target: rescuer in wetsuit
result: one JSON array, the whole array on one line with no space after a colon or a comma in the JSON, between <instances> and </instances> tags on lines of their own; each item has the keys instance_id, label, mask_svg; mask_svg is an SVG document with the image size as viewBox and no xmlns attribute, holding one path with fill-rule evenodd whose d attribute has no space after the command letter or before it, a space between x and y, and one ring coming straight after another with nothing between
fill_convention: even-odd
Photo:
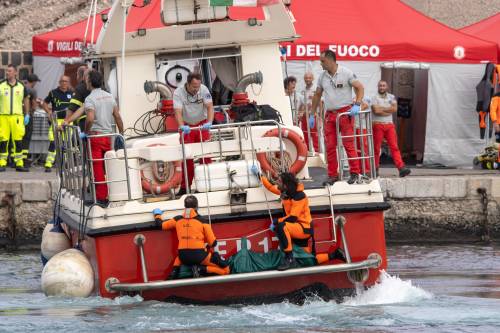
<instances>
[{"instance_id":1,"label":"rescuer in wetsuit","mask_svg":"<svg viewBox=\"0 0 500 333\"><path fill-rule=\"evenodd\" d=\"M274 185L265 177L261 175L257 165L252 165L252 172L260 178L266 189L275 194L280 196L285 216L274 220L271 229L275 231L278 237L281 250L284 252L285 256L283 260L277 268L279 270L286 270L292 267L296 263L293 257L292 246L295 244L303 248L306 252L310 252L309 245L309 240L313 235L312 219L310 211L308 199L304 191L304 187L292 173L288 172L282 172L278 180L278 184ZM345 262L346 261L343 249L337 248L334 252L315 255L318 264L331 260L338 259Z\"/></svg>"},{"instance_id":2,"label":"rescuer in wetsuit","mask_svg":"<svg viewBox=\"0 0 500 333\"><path fill-rule=\"evenodd\" d=\"M178 247L178 255L175 260L169 279L174 279L178 277L181 264L191 266L193 271L193 277L209 274L226 275L231 272L226 261L222 259L218 253L213 251L217 241L210 225L204 218L197 213L198 203L196 196L189 195L185 198L184 203L185 209L183 215L180 215L166 221L162 220L161 216L163 211L157 208L153 212L157 226L164 230L176 229L177 237L179 242ZM208 244L207 248L204 244Z\"/></svg>"}]
</instances>

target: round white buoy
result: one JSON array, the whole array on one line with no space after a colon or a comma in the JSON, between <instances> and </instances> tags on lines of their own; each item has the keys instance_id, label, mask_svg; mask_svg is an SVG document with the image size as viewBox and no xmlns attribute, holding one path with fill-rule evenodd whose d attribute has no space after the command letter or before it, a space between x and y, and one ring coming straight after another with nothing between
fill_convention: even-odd
<instances>
[{"instance_id":1,"label":"round white buoy","mask_svg":"<svg viewBox=\"0 0 500 333\"><path fill-rule=\"evenodd\" d=\"M41 278L42 291L48 296L60 296L87 297L91 294L94 288L94 275L92 267L89 261L83 253L76 249L68 249L53 256L44 267Z\"/></svg>"},{"instance_id":2,"label":"round white buoy","mask_svg":"<svg viewBox=\"0 0 500 333\"><path fill-rule=\"evenodd\" d=\"M47 260L48 260L58 253L70 248L71 248L71 244L69 239L60 226L55 228L53 223L48 223L45 227L42 235L41 250L42 256Z\"/></svg>"}]
</instances>

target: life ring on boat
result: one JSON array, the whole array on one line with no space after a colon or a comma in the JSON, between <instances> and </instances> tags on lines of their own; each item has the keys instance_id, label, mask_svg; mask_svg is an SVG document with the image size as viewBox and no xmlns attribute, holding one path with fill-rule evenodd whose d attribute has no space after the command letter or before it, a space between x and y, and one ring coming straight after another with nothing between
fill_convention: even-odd
<instances>
[{"instance_id":1,"label":"life ring on boat","mask_svg":"<svg viewBox=\"0 0 500 333\"><path fill-rule=\"evenodd\" d=\"M158 162L153 161L152 166L153 180L148 178L144 175L144 171L145 170L141 169L141 181L142 189L146 192L154 194L161 194L166 193L172 189L176 188L180 184L182 180L182 166L181 161L176 161L172 162L174 167L173 172L167 180L161 181L159 175L158 166ZM152 144L147 147L161 146L165 146L162 144Z\"/></svg>"},{"instance_id":2,"label":"life ring on boat","mask_svg":"<svg viewBox=\"0 0 500 333\"><path fill-rule=\"evenodd\" d=\"M289 168L289 172L295 175L301 171L304 167L306 163L308 154L308 150L306 145L304 141L297 133L292 130L283 128L281 131L281 137L289 140L295 147L297 151L297 155L295 160ZM265 152L261 152L256 154L258 160L263 171L269 171L273 177L278 177L277 171L271 165L269 161ZM266 132L262 137L279 137L279 132L278 128L275 128Z\"/></svg>"}]
</instances>

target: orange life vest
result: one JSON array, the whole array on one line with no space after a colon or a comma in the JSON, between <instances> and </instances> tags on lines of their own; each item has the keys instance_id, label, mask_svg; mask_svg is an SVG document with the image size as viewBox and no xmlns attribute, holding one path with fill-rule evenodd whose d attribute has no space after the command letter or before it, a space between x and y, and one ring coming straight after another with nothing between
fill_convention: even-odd
<instances>
[{"instance_id":1,"label":"orange life vest","mask_svg":"<svg viewBox=\"0 0 500 333\"><path fill-rule=\"evenodd\" d=\"M215 247L216 243L216 238L210 225L203 217L199 216L195 209L185 209L184 214L175 217L162 223L162 229L167 230L175 228L179 243L178 248L179 250L186 249L205 249L205 244L207 244L211 247Z\"/></svg>"},{"instance_id":2,"label":"orange life vest","mask_svg":"<svg viewBox=\"0 0 500 333\"><path fill-rule=\"evenodd\" d=\"M298 183L297 190L295 196L291 198L282 199L281 201L285 215L277 221L282 222L297 222L301 224L304 228L310 228L310 226L312 219L309 206L309 202L307 197L304 192L304 187L302 183ZM270 183L266 177L262 176L261 180L264 186L271 192L278 195L281 195L281 192L277 186Z\"/></svg>"}]
</instances>

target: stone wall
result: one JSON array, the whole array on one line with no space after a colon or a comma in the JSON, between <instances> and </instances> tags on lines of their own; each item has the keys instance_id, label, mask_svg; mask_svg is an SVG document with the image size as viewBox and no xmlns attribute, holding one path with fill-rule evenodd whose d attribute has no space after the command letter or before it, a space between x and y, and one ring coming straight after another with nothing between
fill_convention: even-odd
<instances>
[{"instance_id":1,"label":"stone wall","mask_svg":"<svg viewBox=\"0 0 500 333\"><path fill-rule=\"evenodd\" d=\"M13 246L31 244L38 244L44 227L48 220L52 218L53 199L58 191L58 181L35 180L23 181L11 180L13 181L3 180L0 183L0 246L7 245Z\"/></svg>"},{"instance_id":2,"label":"stone wall","mask_svg":"<svg viewBox=\"0 0 500 333\"><path fill-rule=\"evenodd\" d=\"M500 177L488 176L449 176L445 177L412 177L401 179L386 178L380 180L387 201L393 206L385 214L386 236L389 241L435 241L439 242L448 241L476 241L493 239L500 240Z\"/></svg>"},{"instance_id":3,"label":"stone wall","mask_svg":"<svg viewBox=\"0 0 500 333\"><path fill-rule=\"evenodd\" d=\"M34 70L32 66L33 62L32 51L16 51L2 50L1 53L0 78L2 80L5 76L5 72L9 64L17 65L18 73L18 78L21 80L25 80L29 74Z\"/></svg>"}]
</instances>

